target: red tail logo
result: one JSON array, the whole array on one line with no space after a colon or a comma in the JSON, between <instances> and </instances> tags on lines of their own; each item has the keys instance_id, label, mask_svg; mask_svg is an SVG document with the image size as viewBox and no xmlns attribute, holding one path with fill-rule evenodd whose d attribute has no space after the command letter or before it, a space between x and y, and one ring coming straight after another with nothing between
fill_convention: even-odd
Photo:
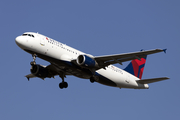
<instances>
[{"instance_id":1,"label":"red tail logo","mask_svg":"<svg viewBox=\"0 0 180 120\"><path fill-rule=\"evenodd\" d=\"M144 68L146 61L146 57L142 58L140 59L142 60L135 59L131 61L131 62L124 70L134 75L140 79L142 78L142 73L143 75Z\"/></svg>"}]
</instances>

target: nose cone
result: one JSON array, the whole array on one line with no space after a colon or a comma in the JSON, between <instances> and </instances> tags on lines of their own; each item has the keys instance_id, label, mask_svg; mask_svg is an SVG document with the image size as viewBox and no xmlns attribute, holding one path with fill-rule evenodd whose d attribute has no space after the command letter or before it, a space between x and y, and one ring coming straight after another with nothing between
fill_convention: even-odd
<instances>
[{"instance_id":1,"label":"nose cone","mask_svg":"<svg viewBox=\"0 0 180 120\"><path fill-rule=\"evenodd\" d=\"M19 37L16 37L15 41L17 45L21 48L23 47L24 40L23 40L22 36L17 36Z\"/></svg>"},{"instance_id":2,"label":"nose cone","mask_svg":"<svg viewBox=\"0 0 180 120\"><path fill-rule=\"evenodd\" d=\"M15 41L17 45L21 43L21 37L19 36L15 38Z\"/></svg>"}]
</instances>

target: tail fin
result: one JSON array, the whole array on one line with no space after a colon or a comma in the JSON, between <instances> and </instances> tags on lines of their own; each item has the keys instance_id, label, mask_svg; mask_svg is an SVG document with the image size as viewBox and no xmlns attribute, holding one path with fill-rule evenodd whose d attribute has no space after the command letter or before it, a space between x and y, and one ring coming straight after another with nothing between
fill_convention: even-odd
<instances>
[{"instance_id":1,"label":"tail fin","mask_svg":"<svg viewBox=\"0 0 180 120\"><path fill-rule=\"evenodd\" d=\"M143 75L144 68L146 61L147 56L143 58L140 59L142 60L135 59L131 61L131 62L124 70L134 75L140 79L142 78L142 73Z\"/></svg>"}]
</instances>

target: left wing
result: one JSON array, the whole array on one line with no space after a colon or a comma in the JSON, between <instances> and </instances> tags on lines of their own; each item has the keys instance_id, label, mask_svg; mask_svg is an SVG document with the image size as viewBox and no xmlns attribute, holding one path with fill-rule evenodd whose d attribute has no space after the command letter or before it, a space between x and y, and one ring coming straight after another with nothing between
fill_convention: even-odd
<instances>
[{"instance_id":1,"label":"left wing","mask_svg":"<svg viewBox=\"0 0 180 120\"><path fill-rule=\"evenodd\" d=\"M162 51L166 52L166 49L153 49L155 50L142 51L129 53L119 54L112 55L102 56L97 56L93 58L97 61L97 64L98 62L100 68L103 68L111 64L115 64L118 63L122 65L122 61L123 62L129 61L135 59L139 59L139 60L144 57L148 55L160 52L164 52Z\"/></svg>"},{"instance_id":2,"label":"left wing","mask_svg":"<svg viewBox=\"0 0 180 120\"><path fill-rule=\"evenodd\" d=\"M25 76L28 80L28 82L30 78L32 78L36 77L36 76L32 74L29 74Z\"/></svg>"},{"instance_id":3,"label":"left wing","mask_svg":"<svg viewBox=\"0 0 180 120\"><path fill-rule=\"evenodd\" d=\"M68 73L69 72L64 71L64 69L57 65L53 64L47 65L49 66L45 66L37 64L35 65L34 66L36 66L34 70L32 71L35 72L25 76L28 80L28 82L30 78L38 77L44 80L47 76L49 78L53 77L54 79L54 76L59 75L61 77L66 77L66 75L72 75ZM41 75L42 72L37 70L41 70L39 69L44 70L45 70L46 75L45 73L45 75ZM33 69L33 67L32 65L31 69ZM40 67L42 68L37 68Z\"/></svg>"},{"instance_id":4,"label":"left wing","mask_svg":"<svg viewBox=\"0 0 180 120\"><path fill-rule=\"evenodd\" d=\"M48 65L48 66L43 66L44 69L46 69L48 71L48 76L49 78L54 77L55 75L57 75L56 68L54 65L51 64L51 65ZM28 79L28 82L30 78L35 78L35 77L38 77L44 80L45 77L39 77L39 76L35 75L38 71L36 71L36 70L39 70L39 69L35 69L36 72L35 72L35 74L32 74L32 73L25 76ZM33 69L33 66L31 66L31 69ZM37 66L42 66L42 65L37 65ZM36 68L38 68L36 67ZM36 65L35 65L36 66ZM50 74L49 74L50 73Z\"/></svg>"}]
</instances>

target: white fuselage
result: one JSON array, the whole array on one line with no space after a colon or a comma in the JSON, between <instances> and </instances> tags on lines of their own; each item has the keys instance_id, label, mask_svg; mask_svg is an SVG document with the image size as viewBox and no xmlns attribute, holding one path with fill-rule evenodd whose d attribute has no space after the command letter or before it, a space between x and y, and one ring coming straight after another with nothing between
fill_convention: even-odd
<instances>
[{"instance_id":1,"label":"white fuselage","mask_svg":"<svg viewBox=\"0 0 180 120\"><path fill-rule=\"evenodd\" d=\"M53 59L68 62L70 62L75 59L80 55L84 54L86 54L82 52L66 45L52 39L43 35L36 33L30 32L26 32L28 33L23 33L25 34L34 35L32 36L25 35L23 36L19 36L16 38L16 42L19 47L28 52L32 54L33 53L39 54L41 56L47 56L45 57L39 57L46 60L50 62L51 63L59 65L61 63L56 63L58 62L51 60ZM123 88L146 89L148 89L149 88L147 84L140 84L135 81L140 79L137 77L115 66L111 65L110 65L105 68L106 69L103 68L96 71L97 74L101 76L101 77L109 80L116 84L116 87ZM89 79L89 76L87 75L83 75L83 72L80 70L69 70L69 74L70 73L75 76L87 79Z\"/></svg>"}]
</instances>

